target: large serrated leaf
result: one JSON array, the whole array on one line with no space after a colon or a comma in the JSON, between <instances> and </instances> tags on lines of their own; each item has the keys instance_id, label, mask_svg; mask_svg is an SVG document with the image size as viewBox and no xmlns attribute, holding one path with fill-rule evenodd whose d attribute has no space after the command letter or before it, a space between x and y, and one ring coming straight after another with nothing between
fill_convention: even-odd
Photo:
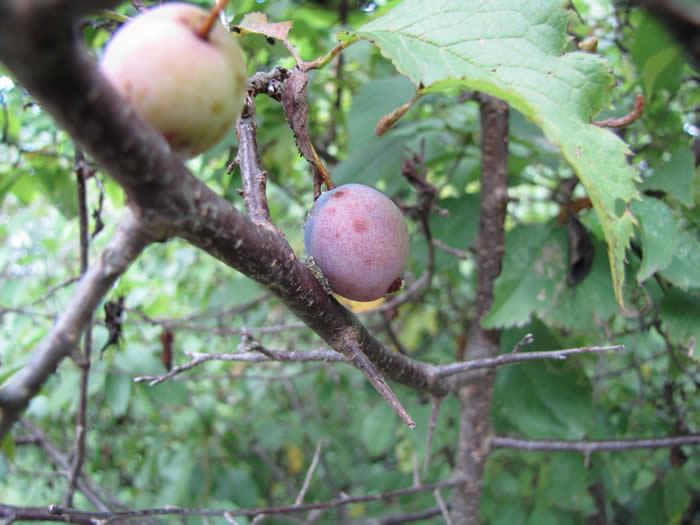
<instances>
[{"instance_id":1,"label":"large serrated leaf","mask_svg":"<svg viewBox=\"0 0 700 525\"><path fill-rule=\"evenodd\" d=\"M607 103L613 80L600 57L577 52L563 53L567 39L566 32L569 17L557 0L436 0L429 2L406 0L385 15L361 27L356 36L374 42L401 73L409 77L416 86L434 90L459 86L479 90L502 98L542 128L546 136L558 146L583 183L598 215L606 238L615 294L619 304L623 305L623 294L625 252L636 221L629 211L615 212L617 202L627 203L638 196L635 186L636 173L626 162L627 146L613 133L590 124L591 120Z\"/></svg>"}]
</instances>

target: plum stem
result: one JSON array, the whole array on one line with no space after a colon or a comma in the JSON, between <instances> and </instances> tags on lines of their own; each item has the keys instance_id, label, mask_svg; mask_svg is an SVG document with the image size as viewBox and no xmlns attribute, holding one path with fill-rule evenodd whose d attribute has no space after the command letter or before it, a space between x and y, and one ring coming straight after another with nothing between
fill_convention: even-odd
<instances>
[{"instance_id":1,"label":"plum stem","mask_svg":"<svg viewBox=\"0 0 700 525\"><path fill-rule=\"evenodd\" d=\"M209 35L215 22L219 15L222 9L224 9L229 0L217 0L216 4L211 10L208 17L198 31L197 34L200 38L204 40L208 40Z\"/></svg>"}]
</instances>

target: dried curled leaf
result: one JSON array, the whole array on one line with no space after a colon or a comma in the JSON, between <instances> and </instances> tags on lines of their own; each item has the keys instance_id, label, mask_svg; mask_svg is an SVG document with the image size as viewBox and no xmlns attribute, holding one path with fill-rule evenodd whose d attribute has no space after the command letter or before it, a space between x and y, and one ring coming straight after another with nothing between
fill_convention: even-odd
<instances>
[{"instance_id":1,"label":"dried curled leaf","mask_svg":"<svg viewBox=\"0 0 700 525\"><path fill-rule=\"evenodd\" d=\"M241 35L250 33L261 34L267 37L282 40L286 39L288 34L292 27L293 21L287 21L272 23L268 22L267 15L260 12L254 12L246 14L240 24L237 26Z\"/></svg>"}]
</instances>

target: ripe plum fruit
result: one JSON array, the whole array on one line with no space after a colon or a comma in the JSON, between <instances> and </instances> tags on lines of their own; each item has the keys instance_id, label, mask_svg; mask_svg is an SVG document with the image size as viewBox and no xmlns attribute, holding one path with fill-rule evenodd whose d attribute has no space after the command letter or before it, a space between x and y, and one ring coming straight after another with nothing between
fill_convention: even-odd
<instances>
[{"instance_id":1,"label":"ripe plum fruit","mask_svg":"<svg viewBox=\"0 0 700 525\"><path fill-rule=\"evenodd\" d=\"M356 301L371 301L383 297L388 293L397 289L409 252L409 238L407 226L400 210L388 197L373 188L359 184L347 184L326 192L317 199L304 226L304 240L306 253L313 258L327 279L331 289L340 295Z\"/></svg>"}]
</instances>

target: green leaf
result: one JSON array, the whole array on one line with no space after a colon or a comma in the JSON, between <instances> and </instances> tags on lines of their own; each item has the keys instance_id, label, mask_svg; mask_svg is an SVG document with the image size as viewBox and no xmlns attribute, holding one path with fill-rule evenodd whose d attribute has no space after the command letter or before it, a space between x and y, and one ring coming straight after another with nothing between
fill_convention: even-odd
<instances>
[{"instance_id":1,"label":"green leaf","mask_svg":"<svg viewBox=\"0 0 700 525\"><path fill-rule=\"evenodd\" d=\"M364 414L361 435L366 447L371 455L376 456L387 450L392 444L396 438L394 421L391 418L391 409L385 404L376 404L369 413Z\"/></svg>"},{"instance_id":2,"label":"green leaf","mask_svg":"<svg viewBox=\"0 0 700 525\"><path fill-rule=\"evenodd\" d=\"M638 15L642 17L639 26L634 33L636 37L630 49L630 54L641 75L646 99L650 100L658 91L664 89L669 91L674 96L681 84L684 59L682 51L662 24L649 14L642 12Z\"/></svg>"},{"instance_id":3,"label":"green leaf","mask_svg":"<svg viewBox=\"0 0 700 525\"><path fill-rule=\"evenodd\" d=\"M503 505L499 505L496 516L489 522L493 525L520 525L524 523L525 519L525 512L520 504L510 502Z\"/></svg>"},{"instance_id":4,"label":"green leaf","mask_svg":"<svg viewBox=\"0 0 700 525\"><path fill-rule=\"evenodd\" d=\"M642 189L653 189L663 191L677 201L688 207L694 207L692 187L695 170L693 153L685 143L670 150L659 163L654 165L649 175L645 177L641 186Z\"/></svg>"},{"instance_id":5,"label":"green leaf","mask_svg":"<svg viewBox=\"0 0 700 525\"><path fill-rule=\"evenodd\" d=\"M672 262L665 270L661 271L661 275L677 286L685 290L692 288L700 288L700 243L694 235L681 229L676 236Z\"/></svg>"},{"instance_id":6,"label":"green leaf","mask_svg":"<svg viewBox=\"0 0 700 525\"><path fill-rule=\"evenodd\" d=\"M565 230L543 225L528 225L515 228L506 234L506 247L501 272L494 285L494 303L483 325L489 328L521 325L529 321L531 314L537 309L539 302L551 304L558 284L565 285L564 276L566 269L566 247Z\"/></svg>"},{"instance_id":7,"label":"green leaf","mask_svg":"<svg viewBox=\"0 0 700 525\"><path fill-rule=\"evenodd\" d=\"M592 402L592 387L582 368L572 360L564 362L554 361L543 361L536 363L522 363L516 366L501 368L498 372L494 389L492 412L496 433L509 433L514 426L521 434L534 438L550 438L557 437L574 439L596 436L595 414ZM504 330L501 340L501 352L508 353L525 333L533 333L535 343L525 348L534 351L554 350L562 347L562 343L552 331L540 321L536 321L522 328Z\"/></svg>"},{"instance_id":8,"label":"green leaf","mask_svg":"<svg viewBox=\"0 0 700 525\"><path fill-rule=\"evenodd\" d=\"M354 98L348 118L349 149L352 151L364 146L369 142L382 141L376 137L374 131L377 123L381 116L388 114L399 106L409 101L415 94L415 87L404 76L395 76L384 79L372 80L362 85Z\"/></svg>"},{"instance_id":9,"label":"green leaf","mask_svg":"<svg viewBox=\"0 0 700 525\"><path fill-rule=\"evenodd\" d=\"M549 501L553 504L570 508L577 508L584 512L593 510L588 489L590 481L584 457L577 453L559 453L552 456L548 465L548 484L546 490ZM568 483L560 483L561 479L567 479Z\"/></svg>"},{"instance_id":10,"label":"green leaf","mask_svg":"<svg viewBox=\"0 0 700 525\"><path fill-rule=\"evenodd\" d=\"M441 199L435 204L440 208L447 211L446 215L435 213L430 216L430 225L433 238L440 241L453 248L467 252L476 235L479 217L479 196L475 194L466 194L456 198ZM438 248L435 252L435 269L441 272L458 264L458 259ZM427 263L427 254L425 248L420 252L413 251L415 257L418 253L425 254L423 258ZM425 245L424 239L419 239L419 244Z\"/></svg>"},{"instance_id":11,"label":"green leaf","mask_svg":"<svg viewBox=\"0 0 700 525\"><path fill-rule=\"evenodd\" d=\"M121 374L108 374L105 379L105 395L107 403L115 417L120 417L125 415L128 409L131 392L132 380L130 376Z\"/></svg>"},{"instance_id":12,"label":"green leaf","mask_svg":"<svg viewBox=\"0 0 700 525\"><path fill-rule=\"evenodd\" d=\"M700 317L700 296L696 293L684 292L675 288L671 288L665 295L662 303L660 315L662 320L668 328L670 339L675 342L686 345L691 345L700 343L700 323L697 322ZM696 359L700 359L696 351Z\"/></svg>"},{"instance_id":13,"label":"green leaf","mask_svg":"<svg viewBox=\"0 0 700 525\"><path fill-rule=\"evenodd\" d=\"M525 525L562 525L558 515L551 510L541 507L536 507L530 515Z\"/></svg>"},{"instance_id":14,"label":"green leaf","mask_svg":"<svg viewBox=\"0 0 700 525\"><path fill-rule=\"evenodd\" d=\"M633 489L636 491L640 491L645 490L651 486L656 480L655 474L651 471L647 469L641 469L636 476L633 485Z\"/></svg>"},{"instance_id":15,"label":"green leaf","mask_svg":"<svg viewBox=\"0 0 700 525\"><path fill-rule=\"evenodd\" d=\"M662 491L658 485L653 485L640 497L641 503L635 520L631 522L641 525L658 525L666 522L666 518L664 508Z\"/></svg>"},{"instance_id":16,"label":"green leaf","mask_svg":"<svg viewBox=\"0 0 700 525\"><path fill-rule=\"evenodd\" d=\"M667 523L672 524L680 523L691 501L687 483L684 478L683 471L678 468L672 468L666 475L663 482L663 494L664 506L668 519Z\"/></svg>"},{"instance_id":17,"label":"green leaf","mask_svg":"<svg viewBox=\"0 0 700 525\"><path fill-rule=\"evenodd\" d=\"M0 443L0 452L10 461L14 461L15 457L16 448L14 439L12 433L8 432Z\"/></svg>"},{"instance_id":18,"label":"green leaf","mask_svg":"<svg viewBox=\"0 0 700 525\"><path fill-rule=\"evenodd\" d=\"M548 364L542 365L523 364L516 367L505 368L499 372L494 390L493 410L497 412L497 417L505 419L522 434L532 438L544 438L581 439L590 431L593 415L590 386L580 370L572 367L564 368L561 364Z\"/></svg>"},{"instance_id":19,"label":"green leaf","mask_svg":"<svg viewBox=\"0 0 700 525\"><path fill-rule=\"evenodd\" d=\"M63 215L67 218L71 218L77 215L77 196L75 187L75 181L71 174L70 169L63 166L53 158L38 154L38 155L31 157L30 163L34 171L33 178L35 182L39 182L48 196Z\"/></svg>"},{"instance_id":20,"label":"green leaf","mask_svg":"<svg viewBox=\"0 0 700 525\"><path fill-rule=\"evenodd\" d=\"M231 468L226 472L225 481L230 490L229 495L230 499L242 507L251 507L255 505L258 497L258 489L254 480L248 471L240 468Z\"/></svg>"},{"instance_id":21,"label":"green leaf","mask_svg":"<svg viewBox=\"0 0 700 525\"><path fill-rule=\"evenodd\" d=\"M641 201L632 203L631 209L640 222L640 238L642 245L643 256L641 267L637 275L637 280L640 284L655 273L668 267L671 263L676 232L675 218L670 208L664 202L651 198L646 198Z\"/></svg>"},{"instance_id":22,"label":"green leaf","mask_svg":"<svg viewBox=\"0 0 700 525\"><path fill-rule=\"evenodd\" d=\"M623 305L623 295L625 251L634 228L635 219L627 210L615 212L618 201L626 203L637 197L635 170L626 161L627 147L615 134L589 124L607 102L613 82L603 61L592 54L564 52L569 17L557 0L535 0L528 2L509 0L490 1L438 0L426 3L421 0L406 0L387 14L361 27L356 34L375 43L401 73L409 77L416 86L434 90L462 87L478 90L500 97L541 127L548 139L558 146L581 180L599 217L606 238L616 300Z\"/></svg>"},{"instance_id":23,"label":"green leaf","mask_svg":"<svg viewBox=\"0 0 700 525\"><path fill-rule=\"evenodd\" d=\"M4 198L7 193L18 180L22 176L22 172L16 172L11 175L4 175L0 183L0 206Z\"/></svg>"},{"instance_id":24,"label":"green leaf","mask_svg":"<svg viewBox=\"0 0 700 525\"><path fill-rule=\"evenodd\" d=\"M595 328L595 319L607 319L618 310L615 298L611 291L612 286L606 258L603 254L604 246L600 243L595 243L596 251L591 272L574 290L566 284L567 258L566 229L550 222L546 224L518 226L506 234L506 248L501 273L495 282L493 307L484 321L485 326L492 328L520 325L528 321L532 314L555 325L574 330L587 331Z\"/></svg>"},{"instance_id":25,"label":"green leaf","mask_svg":"<svg viewBox=\"0 0 700 525\"><path fill-rule=\"evenodd\" d=\"M538 317L547 322L559 327L588 333L599 329L597 322L609 319L619 310L612 289L612 285L607 258L605 256L605 244L594 239L595 254L591 270L584 280L574 288L568 287L558 289L558 292L551 304L540 303L538 309Z\"/></svg>"}]
</instances>

